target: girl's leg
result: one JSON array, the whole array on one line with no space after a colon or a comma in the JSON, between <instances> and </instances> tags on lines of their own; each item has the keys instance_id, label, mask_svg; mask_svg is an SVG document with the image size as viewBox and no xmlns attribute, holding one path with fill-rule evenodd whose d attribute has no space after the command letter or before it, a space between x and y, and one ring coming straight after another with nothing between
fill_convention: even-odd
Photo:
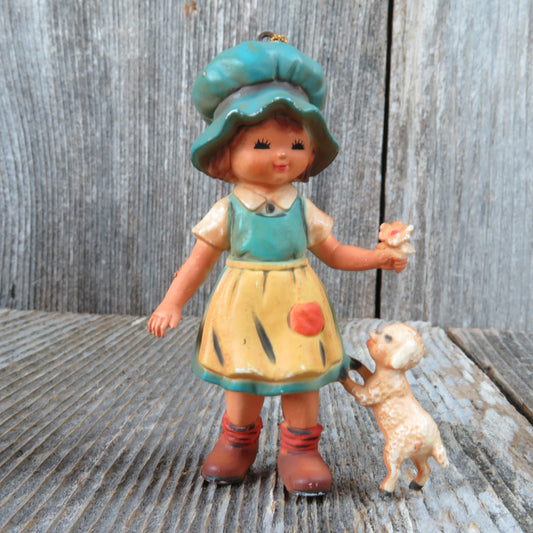
<instances>
[{"instance_id":1,"label":"girl's leg","mask_svg":"<svg viewBox=\"0 0 533 533\"><path fill-rule=\"evenodd\" d=\"M226 414L231 424L238 427L245 427L254 424L259 416L264 402L264 397L251 394L225 390Z\"/></svg>"},{"instance_id":2,"label":"girl's leg","mask_svg":"<svg viewBox=\"0 0 533 533\"><path fill-rule=\"evenodd\" d=\"M292 493L304 496L316 496L324 494L331 489L331 475L328 467L318 452L318 444L322 428L317 422L319 407L319 395L318 390L306 393L282 395L282 408L285 420L280 426L281 432L281 445L278 460L278 471L287 490Z\"/></svg>"},{"instance_id":3,"label":"girl's leg","mask_svg":"<svg viewBox=\"0 0 533 533\"><path fill-rule=\"evenodd\" d=\"M283 395L281 399L283 415L288 426L292 428L303 429L315 426L318 422L319 402L319 391L312 391L312 392Z\"/></svg>"},{"instance_id":4,"label":"girl's leg","mask_svg":"<svg viewBox=\"0 0 533 533\"><path fill-rule=\"evenodd\" d=\"M245 393L226 391L225 395L226 403L226 411L222 423L222 432L214 448L204 462L201 473L205 480L221 484L237 483L243 480L249 468L255 459L258 449L258 441L262 423L259 415L264 401L263 397Z\"/></svg>"}]
</instances>

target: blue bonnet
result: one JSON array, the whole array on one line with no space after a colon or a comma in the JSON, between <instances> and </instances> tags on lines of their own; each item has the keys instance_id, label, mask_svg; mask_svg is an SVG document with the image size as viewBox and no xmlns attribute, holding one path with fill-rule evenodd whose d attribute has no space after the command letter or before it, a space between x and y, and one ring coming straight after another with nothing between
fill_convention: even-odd
<instances>
[{"instance_id":1,"label":"blue bonnet","mask_svg":"<svg viewBox=\"0 0 533 533\"><path fill-rule=\"evenodd\" d=\"M194 104L208 125L192 146L191 158L195 167L206 173L212 156L232 139L240 126L256 124L276 113L284 114L301 122L307 129L312 140L315 157L310 169L310 175L316 175L330 164L337 155L338 144L329 131L321 111L325 102L327 87L322 69L319 64L293 47L284 42L247 41L220 53L199 75L193 87Z\"/></svg>"}]
</instances>

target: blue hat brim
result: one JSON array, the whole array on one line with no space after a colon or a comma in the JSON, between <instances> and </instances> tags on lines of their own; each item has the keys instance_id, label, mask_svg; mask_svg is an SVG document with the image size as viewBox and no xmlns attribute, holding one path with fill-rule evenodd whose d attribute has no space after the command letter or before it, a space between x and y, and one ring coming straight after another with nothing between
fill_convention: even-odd
<instances>
[{"instance_id":1,"label":"blue hat brim","mask_svg":"<svg viewBox=\"0 0 533 533\"><path fill-rule=\"evenodd\" d=\"M208 170L211 157L232 140L239 127L258 123L277 113L286 115L302 123L309 132L315 153L315 157L310 169L310 176L316 175L328 166L335 158L338 152L338 144L329 131L323 116L319 109L304 98L279 88L271 88L252 95L246 95L232 103L223 113L216 117L213 121L197 139L191 148L191 158L194 166L203 172L209 174Z\"/></svg>"}]
</instances>

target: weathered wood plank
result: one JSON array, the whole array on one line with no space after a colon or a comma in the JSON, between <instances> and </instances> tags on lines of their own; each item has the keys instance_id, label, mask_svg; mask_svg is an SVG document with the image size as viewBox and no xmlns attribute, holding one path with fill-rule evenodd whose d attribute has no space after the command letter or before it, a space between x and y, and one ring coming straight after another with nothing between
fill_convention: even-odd
<instances>
[{"instance_id":1,"label":"weathered wood plank","mask_svg":"<svg viewBox=\"0 0 533 533\"><path fill-rule=\"evenodd\" d=\"M5 0L0 17L0 305L15 308L147 314L153 310L195 241L189 230L230 188L195 171L189 161L190 146L204 127L192 103L191 90L196 76L216 54L269 28L288 35L289 41L322 64L330 84L330 97L324 114L343 150L334 165L301 190L337 220L336 235L342 240L370 248L376 240L379 217L380 173L385 70L387 3L379 0L342 3L297 0L179 1L130 2L126 0L75 2L64 0ZM339 274L320 265L318 269L341 316L374 315L375 273ZM221 265L188 306L188 312L200 316Z\"/></svg>"},{"instance_id":2,"label":"weathered wood plank","mask_svg":"<svg viewBox=\"0 0 533 533\"><path fill-rule=\"evenodd\" d=\"M99 316L0 310L0 374L0 531L303 531L494 531L511 532L530 531L533 526L533 429L489 380L448 338L443 330L419 322L414 324L421 333L429 355L408 375L415 394L438 423L452 464L448 470L436 467L421 494L407 488L414 469L407 464L392 499L382 500L377 487L385 472L381 456L383 442L371 411L357 405L338 383L321 390L321 423L326 427L320 447L334 475L333 492L323 499L295 498L287 494L275 473L281 415L278 398L267 400L262 415L264 424L258 457L242 486L218 487L203 483L198 471L218 436L220 420L224 410L222 390L193 377L187 367L200 320L186 317L178 329L163 339L150 338L145 329L147 320L128 316ZM348 351L364 359L368 331L385 323L375 320L344 322L343 335Z\"/></svg>"},{"instance_id":3,"label":"weathered wood plank","mask_svg":"<svg viewBox=\"0 0 533 533\"><path fill-rule=\"evenodd\" d=\"M325 113L342 151L332 167L302 190L337 220L335 234L343 241L371 247L375 240L380 202L382 120L384 107L387 3L375 0L353 3L258 1L150 2L133 4L122 0L86 2L6 0L0 18L0 305L20 308L149 314L193 244L189 228L228 187L200 175L188 164L190 144L203 128L189 98L195 75L219 51L271 27L288 35L291 41L323 65L330 83L330 99ZM381 296L381 316L428 320L443 326L488 327L530 329L533 322L532 241L522 238L523 228L533 227L531 204L531 92L532 6L527 0L516 3L487 2L480 13L478 2L432 2L394 2L385 219L403 218L415 223L418 252L408 271L399 277L385 272ZM373 316L376 273L343 274L317 266L340 316ZM221 265L190 304L188 312L200 315Z\"/></svg>"},{"instance_id":4,"label":"weathered wood plank","mask_svg":"<svg viewBox=\"0 0 533 533\"><path fill-rule=\"evenodd\" d=\"M470 329L450 328L447 333L451 338L500 388L512 404L533 424L533 334L522 332Z\"/></svg>"},{"instance_id":5,"label":"weathered wood plank","mask_svg":"<svg viewBox=\"0 0 533 533\"><path fill-rule=\"evenodd\" d=\"M533 227L532 191L533 145L533 83L533 3L529 0L509 2L487 1L481 6L475 1L451 2L444 0L394 1L394 8L385 219L408 219L416 228L413 238L417 253L409 270L400 277L389 276L384 279L382 295L382 316L398 319L424 319L443 327L469 327L526 330L533 329L533 240L523 234Z\"/></svg>"}]
</instances>

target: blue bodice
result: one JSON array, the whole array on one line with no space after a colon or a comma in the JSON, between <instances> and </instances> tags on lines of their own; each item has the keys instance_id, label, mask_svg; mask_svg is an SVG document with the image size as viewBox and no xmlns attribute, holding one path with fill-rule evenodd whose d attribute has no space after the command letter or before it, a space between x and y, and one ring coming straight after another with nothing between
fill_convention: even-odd
<instances>
[{"instance_id":1,"label":"blue bodice","mask_svg":"<svg viewBox=\"0 0 533 533\"><path fill-rule=\"evenodd\" d=\"M304 205L302 199L298 196L289 210L275 213L271 215L261 212L254 212L247 209L233 193L229 198L230 203L228 220L230 241L230 258L235 260L254 261L290 261L304 257L308 244L307 227L305 221Z\"/></svg>"}]
</instances>

